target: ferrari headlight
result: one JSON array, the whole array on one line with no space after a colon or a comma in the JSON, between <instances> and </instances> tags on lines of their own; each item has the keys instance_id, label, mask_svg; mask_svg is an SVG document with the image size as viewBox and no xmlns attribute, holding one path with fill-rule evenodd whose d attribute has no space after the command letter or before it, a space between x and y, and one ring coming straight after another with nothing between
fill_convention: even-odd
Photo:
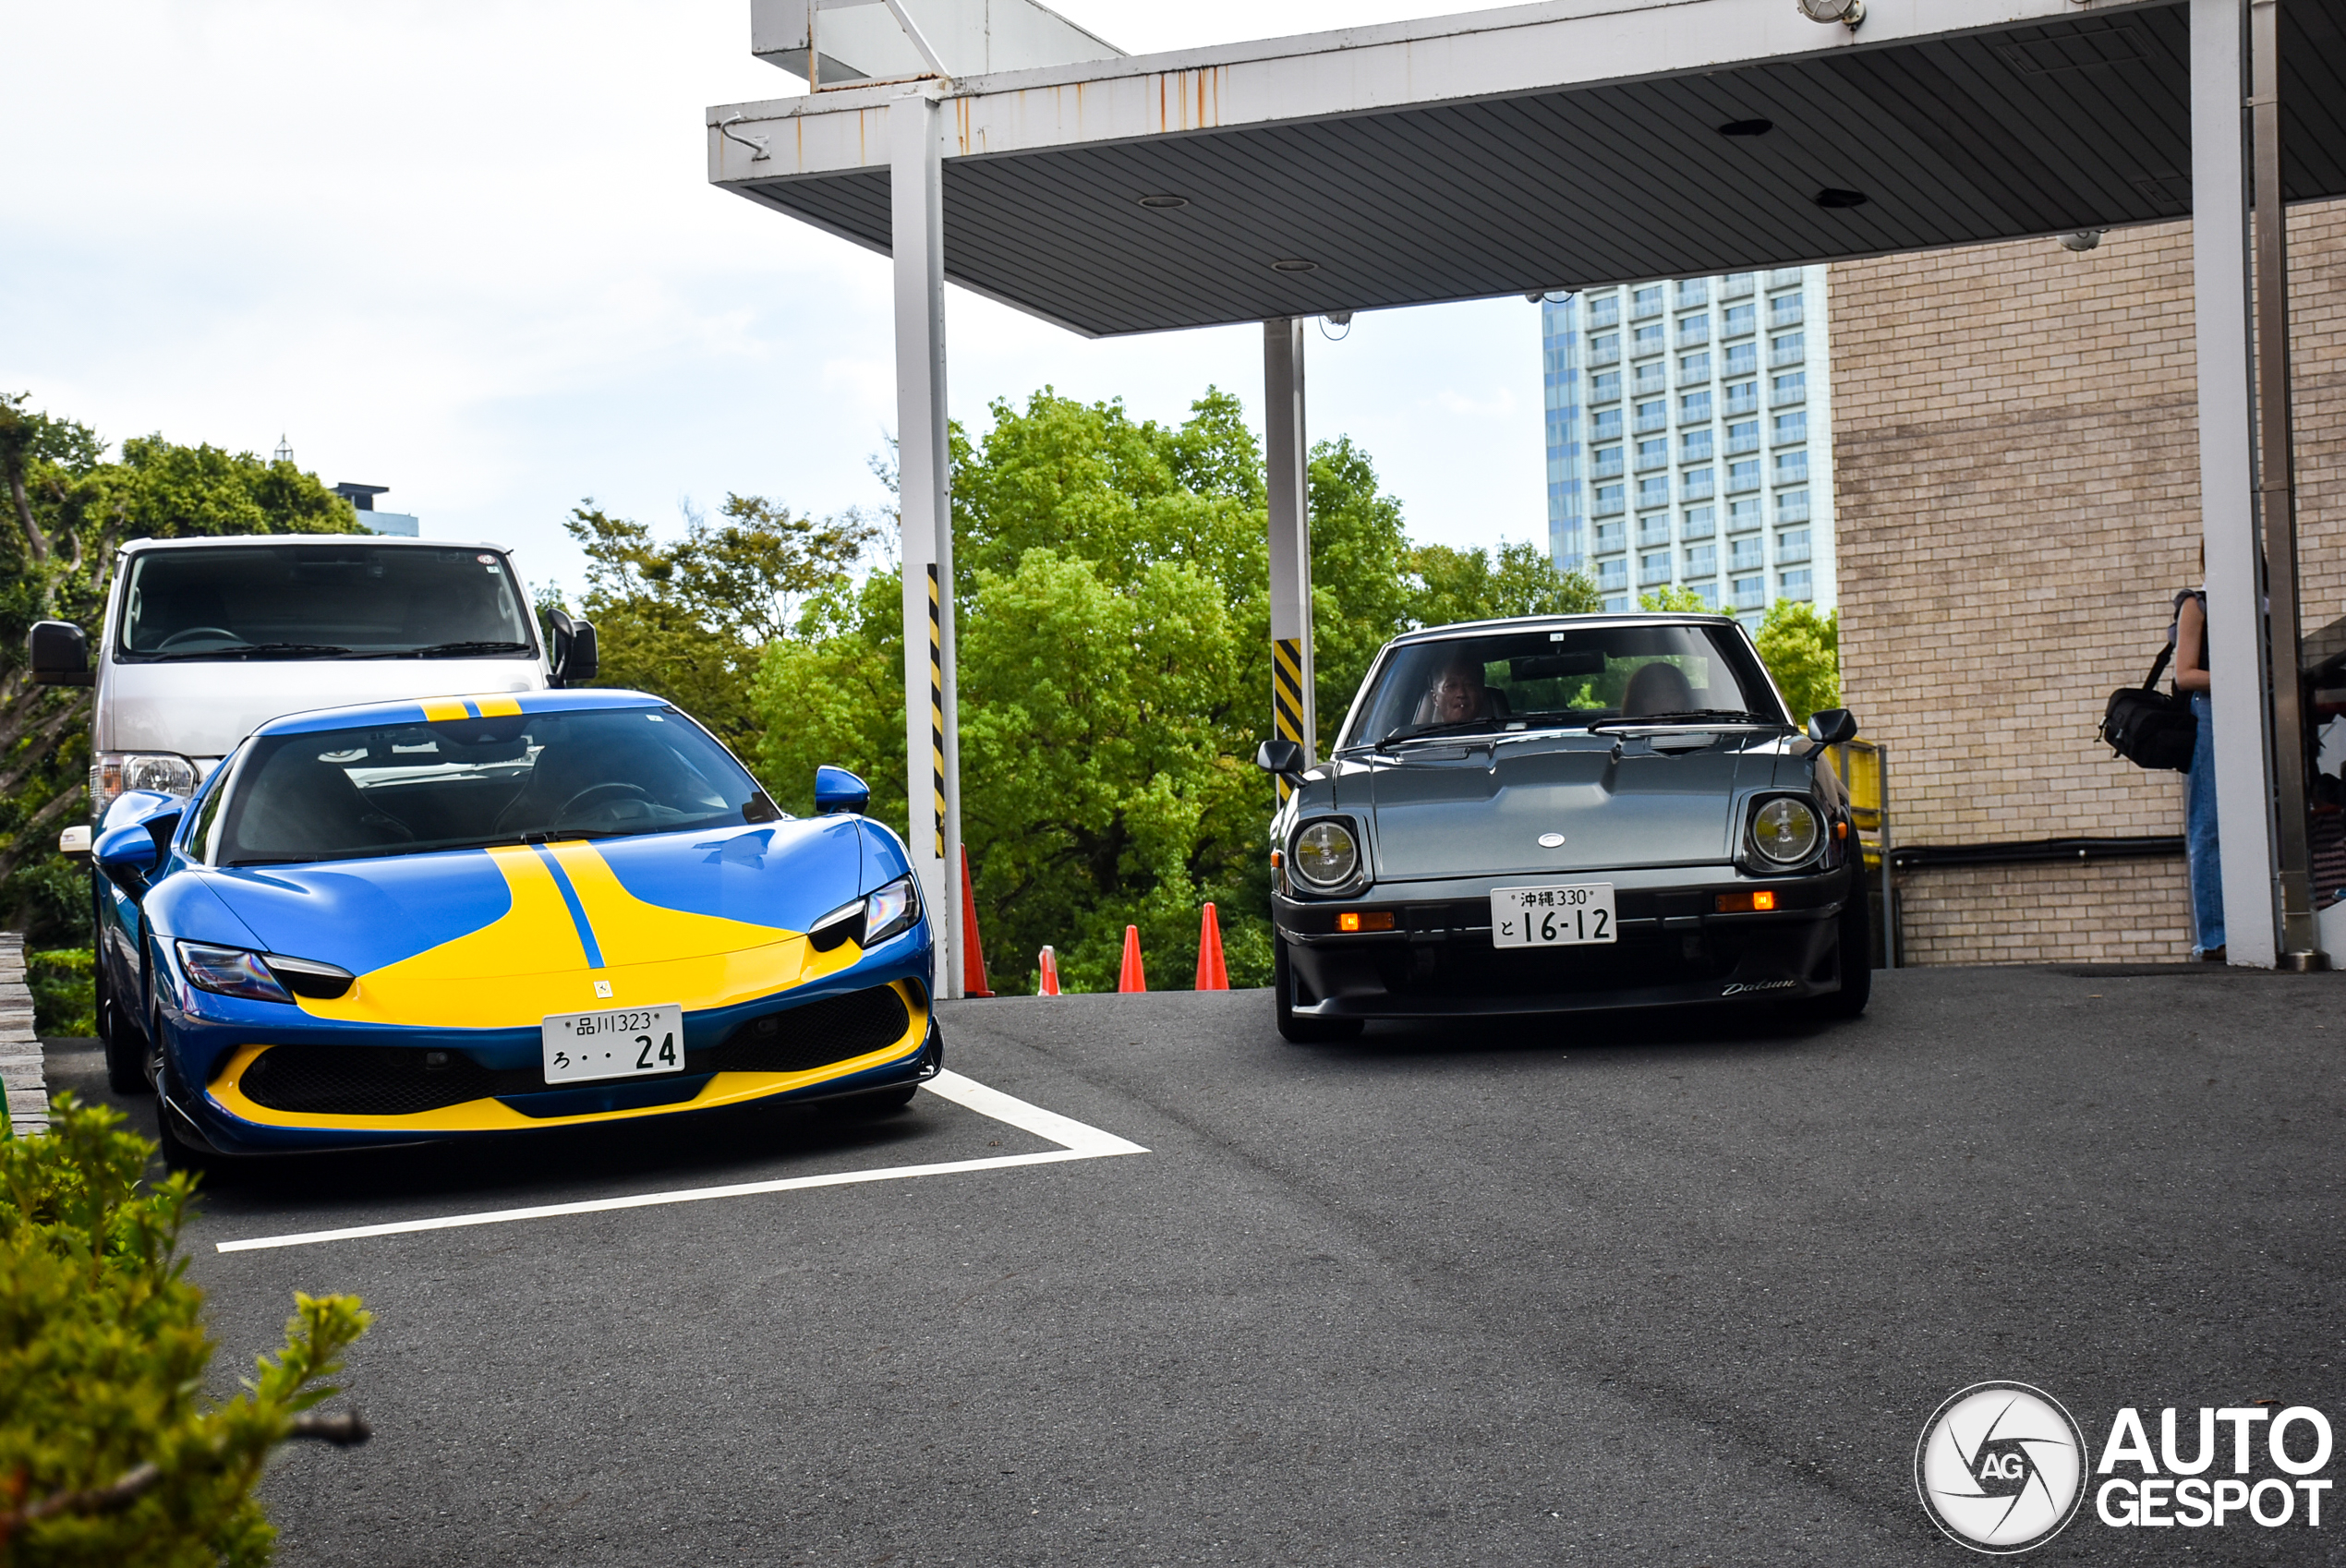
<instances>
[{"instance_id":1,"label":"ferrari headlight","mask_svg":"<svg viewBox=\"0 0 2346 1568\"><path fill-rule=\"evenodd\" d=\"M184 971L192 985L210 992L257 1000L290 1004L293 999L258 954L242 949L183 941L177 943L177 950Z\"/></svg>"},{"instance_id":2,"label":"ferrari headlight","mask_svg":"<svg viewBox=\"0 0 2346 1568\"><path fill-rule=\"evenodd\" d=\"M914 878L909 875L894 881L868 896L865 904L864 935L860 946L866 949L910 928L920 917L920 901Z\"/></svg>"},{"instance_id":3,"label":"ferrari headlight","mask_svg":"<svg viewBox=\"0 0 2346 1568\"><path fill-rule=\"evenodd\" d=\"M101 753L91 763L90 793L94 814L102 817L106 806L126 790L151 790L186 797L192 796L198 780L195 766L185 756L166 754Z\"/></svg>"},{"instance_id":4,"label":"ferrari headlight","mask_svg":"<svg viewBox=\"0 0 2346 1568\"><path fill-rule=\"evenodd\" d=\"M1753 816L1750 836L1754 849L1764 860L1779 865L1793 865L1809 857L1821 838L1821 823L1815 810L1802 800L1780 796L1765 802Z\"/></svg>"},{"instance_id":5,"label":"ferrari headlight","mask_svg":"<svg viewBox=\"0 0 2346 1568\"><path fill-rule=\"evenodd\" d=\"M1323 819L1308 824L1296 835L1290 866L1305 883L1317 888L1332 889L1350 883L1359 869L1360 859L1356 838L1347 824L1336 819Z\"/></svg>"}]
</instances>

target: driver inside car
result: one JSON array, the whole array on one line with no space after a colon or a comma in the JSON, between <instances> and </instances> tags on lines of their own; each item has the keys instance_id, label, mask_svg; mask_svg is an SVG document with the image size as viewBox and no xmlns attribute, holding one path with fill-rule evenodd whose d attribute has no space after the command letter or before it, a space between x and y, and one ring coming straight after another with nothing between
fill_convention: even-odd
<instances>
[{"instance_id":1,"label":"driver inside car","mask_svg":"<svg viewBox=\"0 0 2346 1568\"><path fill-rule=\"evenodd\" d=\"M1437 669L1419 704L1413 723L1441 725L1491 718L1494 707L1479 661L1456 657Z\"/></svg>"},{"instance_id":2,"label":"driver inside car","mask_svg":"<svg viewBox=\"0 0 2346 1568\"><path fill-rule=\"evenodd\" d=\"M1621 716L1626 718L1694 711L1698 706L1692 688L1680 667L1671 663L1658 660L1638 668L1628 681L1622 702Z\"/></svg>"}]
</instances>

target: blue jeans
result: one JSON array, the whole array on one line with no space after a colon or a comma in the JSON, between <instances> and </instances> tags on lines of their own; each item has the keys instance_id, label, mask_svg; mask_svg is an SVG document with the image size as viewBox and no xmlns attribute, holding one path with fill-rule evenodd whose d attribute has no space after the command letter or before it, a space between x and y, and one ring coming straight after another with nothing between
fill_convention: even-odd
<instances>
[{"instance_id":1,"label":"blue jeans","mask_svg":"<svg viewBox=\"0 0 2346 1568\"><path fill-rule=\"evenodd\" d=\"M2197 721L2196 742L2186 787L2186 842L2194 926L2195 957L2225 944L2220 860L2218 829L2213 724L2208 694L2192 693L2189 706Z\"/></svg>"}]
</instances>

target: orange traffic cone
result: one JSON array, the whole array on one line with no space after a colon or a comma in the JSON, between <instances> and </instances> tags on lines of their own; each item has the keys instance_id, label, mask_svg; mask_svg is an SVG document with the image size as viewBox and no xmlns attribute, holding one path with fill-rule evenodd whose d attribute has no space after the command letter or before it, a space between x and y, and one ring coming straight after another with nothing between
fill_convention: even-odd
<instances>
[{"instance_id":1,"label":"orange traffic cone","mask_svg":"<svg viewBox=\"0 0 2346 1568\"><path fill-rule=\"evenodd\" d=\"M964 973L964 995L975 998L989 998L994 995L987 984L966 846L961 849L961 879L962 925L965 940Z\"/></svg>"},{"instance_id":2,"label":"orange traffic cone","mask_svg":"<svg viewBox=\"0 0 2346 1568\"><path fill-rule=\"evenodd\" d=\"M1138 934L1136 926L1128 924L1125 935L1118 991L1121 993L1138 993L1147 991Z\"/></svg>"},{"instance_id":3,"label":"orange traffic cone","mask_svg":"<svg viewBox=\"0 0 2346 1568\"><path fill-rule=\"evenodd\" d=\"M1057 996L1061 995L1056 964L1055 948L1046 945L1038 952L1039 971L1038 995Z\"/></svg>"},{"instance_id":4,"label":"orange traffic cone","mask_svg":"<svg viewBox=\"0 0 2346 1568\"><path fill-rule=\"evenodd\" d=\"M1215 906L1209 902L1203 905L1200 946L1194 989L1201 991L1226 991L1229 989Z\"/></svg>"}]
</instances>

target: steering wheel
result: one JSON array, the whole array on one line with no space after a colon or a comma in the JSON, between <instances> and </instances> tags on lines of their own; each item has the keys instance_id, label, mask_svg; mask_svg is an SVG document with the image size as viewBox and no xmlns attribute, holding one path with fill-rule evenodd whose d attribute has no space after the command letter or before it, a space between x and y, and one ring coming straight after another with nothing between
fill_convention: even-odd
<instances>
[{"instance_id":1,"label":"steering wheel","mask_svg":"<svg viewBox=\"0 0 2346 1568\"><path fill-rule=\"evenodd\" d=\"M647 791L635 785L623 781L608 781L590 786L580 790L561 804L554 813L554 820L558 822L566 820L574 808L596 796L623 791L649 803L651 797Z\"/></svg>"},{"instance_id":2,"label":"steering wheel","mask_svg":"<svg viewBox=\"0 0 2346 1568\"><path fill-rule=\"evenodd\" d=\"M183 628L163 639L156 646L158 651L164 651L182 642L201 637L207 637L238 643L247 641L240 634L223 628L205 626Z\"/></svg>"}]
</instances>

